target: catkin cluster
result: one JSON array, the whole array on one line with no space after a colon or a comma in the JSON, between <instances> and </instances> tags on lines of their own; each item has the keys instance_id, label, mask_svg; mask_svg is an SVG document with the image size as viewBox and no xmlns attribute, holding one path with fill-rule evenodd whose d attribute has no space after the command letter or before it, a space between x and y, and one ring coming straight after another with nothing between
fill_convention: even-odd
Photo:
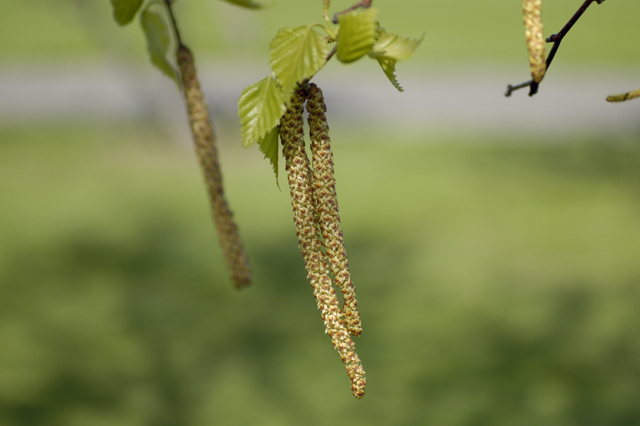
<instances>
[{"instance_id":1,"label":"catkin cluster","mask_svg":"<svg viewBox=\"0 0 640 426\"><path fill-rule=\"evenodd\" d=\"M321 91L312 84L309 91L299 89L295 92L281 121L280 134L291 196L295 228L310 283L325 326L325 330L341 358L351 382L351 390L356 399L364 396L366 382L365 373L350 335L359 335L361 331L354 286L350 278L342 234L340 229L331 149L329 145L328 128L324 114L326 110ZM308 96L309 123L312 143L313 172L305 148L303 122L304 103ZM333 285L333 276L344 294L345 308L340 308L338 297Z\"/></svg>"},{"instance_id":2,"label":"catkin cluster","mask_svg":"<svg viewBox=\"0 0 640 426\"><path fill-rule=\"evenodd\" d=\"M232 280L236 288L242 288L248 286L251 282L251 274L248 262L233 215L224 197L222 182L213 127L196 72L193 56L189 49L181 44L177 53L177 61L180 71L190 126L195 148L206 181L213 216L226 262L231 274Z\"/></svg>"},{"instance_id":3,"label":"catkin cluster","mask_svg":"<svg viewBox=\"0 0 640 426\"><path fill-rule=\"evenodd\" d=\"M313 188L315 205L322 236L325 242L327 258L337 286L342 291L344 302L344 313L347 329L352 335L359 336L362 331L355 292L355 287L351 279L340 221L334 175L333 158L328 131L329 129L325 114L326 108L322 92L316 85L311 83L309 92L307 106L313 167Z\"/></svg>"},{"instance_id":4,"label":"catkin cluster","mask_svg":"<svg viewBox=\"0 0 640 426\"><path fill-rule=\"evenodd\" d=\"M523 13L525 29L525 34L527 45L529 52L529 61L532 78L535 83L540 83L546 72L545 47L545 41L543 35L543 26L541 16L541 0L523 0Z\"/></svg>"}]
</instances>

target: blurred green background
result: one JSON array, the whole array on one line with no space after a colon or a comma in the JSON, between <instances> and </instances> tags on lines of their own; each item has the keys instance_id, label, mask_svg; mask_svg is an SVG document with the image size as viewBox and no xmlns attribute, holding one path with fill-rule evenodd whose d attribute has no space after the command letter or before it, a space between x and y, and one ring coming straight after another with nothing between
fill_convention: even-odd
<instances>
[{"instance_id":1,"label":"blurred green background","mask_svg":"<svg viewBox=\"0 0 640 426\"><path fill-rule=\"evenodd\" d=\"M431 131L407 120L349 119L330 115L343 229L365 328L356 345L370 381L363 401L352 398L346 374L324 331L298 251L285 179L277 190L270 167L256 148L241 149L234 99L214 107L227 195L241 229L255 277L251 289L234 292L224 266L176 87L149 65L138 23L120 29L112 20L108 0L26 0L5 4L0 20L0 95L5 105L0 114L0 425L7 425L361 425L636 425L640 423L640 132L636 117L596 131L573 126L537 132L501 125L479 128L462 120ZM524 117L552 108L552 99L518 92L509 100L500 97L507 83L523 82L528 76L519 2L376 0L383 26L402 35L426 38L413 60L399 65L397 76L408 88L428 80L435 91L444 68L473 86L477 68L508 77L489 90ZM215 0L179 0L175 8L183 37L205 69L216 69L216 62L239 72L244 87L268 72L266 50L277 28L320 21L321 1L279 0L263 11L248 12ZM586 98L568 100L570 109L587 102L596 118L607 110L639 117L639 104L607 105L588 85L610 84L611 92L618 90L612 70L640 81L639 2L608 2L593 6L565 40L547 80L557 93L565 86L551 82L552 73L595 78L584 86ZM115 67L128 70L122 78L135 83L140 75L173 106L153 105L140 114L48 114L26 93L7 101L13 82L32 72L45 83L51 73L93 73ZM356 63L350 71L326 71L331 78L344 78L371 96L391 86L372 63ZM561 28L581 1L546 1L544 15L547 32ZM345 9L352 1L333 1L333 10ZM434 104L428 96L415 114Z\"/></svg>"}]
</instances>

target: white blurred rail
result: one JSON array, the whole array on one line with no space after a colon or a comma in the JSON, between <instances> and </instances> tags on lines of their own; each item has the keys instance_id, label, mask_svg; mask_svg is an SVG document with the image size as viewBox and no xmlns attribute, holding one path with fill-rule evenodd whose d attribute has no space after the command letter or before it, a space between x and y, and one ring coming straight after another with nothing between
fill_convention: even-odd
<instances>
[{"instance_id":1,"label":"white blurred rail","mask_svg":"<svg viewBox=\"0 0 640 426\"><path fill-rule=\"evenodd\" d=\"M529 98L525 89L515 92L510 99L503 96L507 83L517 84L527 78L526 71L479 69L473 66L432 67L421 72L418 68L404 71L400 63L397 75L406 92L398 93L387 81L381 72L371 73L372 66L360 66L344 71L342 66L320 72L317 80L324 91L329 107L330 122L349 121L353 124L377 128L399 126L415 132L478 133L508 134L512 132L525 132L531 135L595 132L599 134L613 134L640 135L640 99L624 104L609 104L604 101L605 95L640 88L640 74L618 73L607 70L564 70L552 68L542 84L538 95ZM172 83L150 66L136 69L116 65L102 66L0 68L0 125L21 124L34 120L139 119L158 118L183 123L181 99ZM235 114L237 100L243 88L268 73L267 65L258 67L248 65L222 66L206 64L200 66L200 75L215 120L237 121ZM368 73L363 76L358 74L364 70Z\"/></svg>"}]
</instances>

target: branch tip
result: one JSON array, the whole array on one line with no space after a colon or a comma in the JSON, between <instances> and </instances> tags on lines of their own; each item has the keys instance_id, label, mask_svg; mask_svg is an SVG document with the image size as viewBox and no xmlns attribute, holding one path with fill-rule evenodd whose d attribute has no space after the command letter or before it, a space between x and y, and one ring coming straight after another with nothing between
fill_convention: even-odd
<instances>
[{"instance_id":1,"label":"branch tip","mask_svg":"<svg viewBox=\"0 0 640 426\"><path fill-rule=\"evenodd\" d=\"M554 43L550 52L546 59L546 68L548 69L552 62L563 38L564 38L573 26L592 3L601 4L606 0L585 0L584 2L563 28L557 33L550 35L545 41L548 43ZM530 86L529 96L535 95L538 91L539 83L535 83L532 79L532 81L526 82L516 86L509 85L505 94L506 98L510 96L512 92L523 87Z\"/></svg>"}]
</instances>

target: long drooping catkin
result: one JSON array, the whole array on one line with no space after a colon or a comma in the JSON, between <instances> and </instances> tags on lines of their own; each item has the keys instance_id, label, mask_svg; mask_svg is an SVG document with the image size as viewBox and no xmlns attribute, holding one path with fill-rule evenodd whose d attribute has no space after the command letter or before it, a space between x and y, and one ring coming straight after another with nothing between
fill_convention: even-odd
<instances>
[{"instance_id":1,"label":"long drooping catkin","mask_svg":"<svg viewBox=\"0 0 640 426\"><path fill-rule=\"evenodd\" d=\"M640 97L640 89L639 89L632 91L621 94L607 96L606 100L609 102L622 102Z\"/></svg>"},{"instance_id":2,"label":"long drooping catkin","mask_svg":"<svg viewBox=\"0 0 640 426\"><path fill-rule=\"evenodd\" d=\"M326 108L322 92L313 82L310 86L309 95L306 107L308 112L308 121L310 132L313 174L312 186L314 193L316 210L322 235L325 241L327 258L337 286L343 294L344 304L343 309L347 331L356 336L360 335L362 330L355 292L355 287L351 279L340 221L333 164L333 155L330 144L329 130L325 114Z\"/></svg>"},{"instance_id":3,"label":"long drooping catkin","mask_svg":"<svg viewBox=\"0 0 640 426\"><path fill-rule=\"evenodd\" d=\"M318 234L317 216L311 184L311 173L309 161L305 149L302 112L305 99L305 92L299 89L294 93L290 104L281 120L280 136L282 142L292 202L294 221L300 249L302 254L310 283L325 326L325 331L331 338L333 346L339 353L351 382L352 394L358 398L363 398L366 382L365 373L358 356L355 352L355 345L343 323L343 314L339 307L339 303L322 249L322 242Z\"/></svg>"},{"instance_id":4,"label":"long drooping catkin","mask_svg":"<svg viewBox=\"0 0 640 426\"><path fill-rule=\"evenodd\" d=\"M233 215L224 197L222 182L213 127L195 69L193 55L186 46L180 45L177 54L177 60L181 75L191 131L197 155L204 174L215 224L217 228L223 252L234 284L236 288L242 288L251 284L251 274L248 262Z\"/></svg>"},{"instance_id":5,"label":"long drooping catkin","mask_svg":"<svg viewBox=\"0 0 640 426\"><path fill-rule=\"evenodd\" d=\"M543 35L543 26L541 16L541 0L523 0L523 13L527 46L529 51L529 59L532 78L535 83L540 83L546 72L545 49L545 41Z\"/></svg>"}]
</instances>

